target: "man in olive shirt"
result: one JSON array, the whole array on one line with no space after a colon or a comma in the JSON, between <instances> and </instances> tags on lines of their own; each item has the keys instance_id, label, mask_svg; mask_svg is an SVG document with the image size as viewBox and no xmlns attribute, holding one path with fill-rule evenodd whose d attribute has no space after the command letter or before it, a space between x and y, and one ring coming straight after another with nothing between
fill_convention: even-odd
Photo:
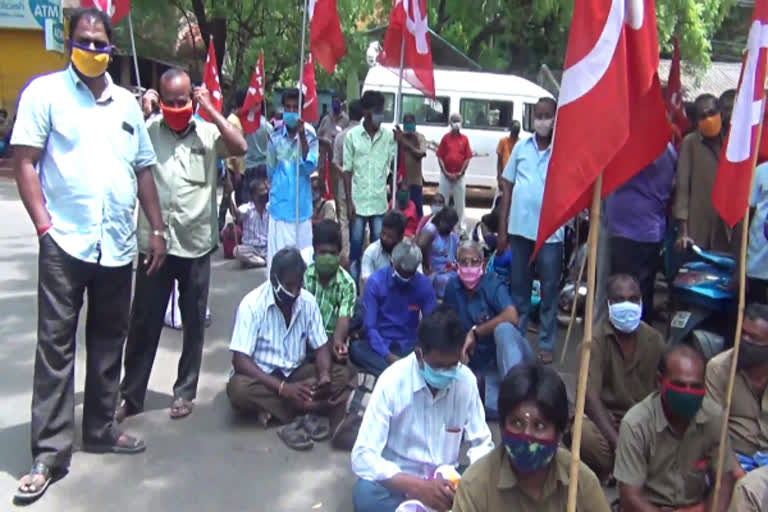
<instances>
[{"instance_id":1,"label":"man in olive shirt","mask_svg":"<svg viewBox=\"0 0 768 512\"><path fill-rule=\"evenodd\" d=\"M659 364L658 390L629 410L620 425L614 475L618 482L622 512L672 511L682 508L702 505L708 498L710 483L715 477L722 419L721 410L712 401L705 399L704 378L705 362L703 356L689 345L676 345L665 352ZM734 483L731 472L736 464L728 442L717 512L727 512Z\"/></svg>"},{"instance_id":2,"label":"man in olive shirt","mask_svg":"<svg viewBox=\"0 0 768 512\"><path fill-rule=\"evenodd\" d=\"M734 490L731 507L728 512L765 512L768 501L768 466L764 466L751 472L746 476L738 481Z\"/></svg>"},{"instance_id":3,"label":"man in olive shirt","mask_svg":"<svg viewBox=\"0 0 768 512\"><path fill-rule=\"evenodd\" d=\"M162 328L164 315L174 280L179 282L179 303L183 321L183 344L177 379L173 389L172 418L181 418L190 414L196 393L203 348L205 316L210 278L210 255L218 243L216 188L217 184L217 160L244 155L248 145L239 130L233 126L212 106L209 91L197 87L193 92L189 76L181 70L171 68L162 75L160 83L160 100L162 115L149 120L148 131L158 157L158 163L153 171L158 190L165 227L164 235L168 246L168 258L159 272L148 275L144 256L150 229L145 217L139 215L138 230L140 254L137 270L131 322L125 350L125 373L120 390L124 403L115 415L118 421L143 410L146 391ZM212 118L213 123L191 119L195 103Z\"/></svg>"},{"instance_id":4,"label":"man in olive shirt","mask_svg":"<svg viewBox=\"0 0 768 512\"><path fill-rule=\"evenodd\" d=\"M592 343L586 401L586 412L590 419L585 418L581 446L582 460L604 481L612 471L617 442L619 423L628 410L655 390L657 368L664 349L664 341L660 333L642 321L642 294L637 280L628 274L617 274L608 281L607 292L609 307L609 319L605 321Z\"/></svg>"},{"instance_id":5,"label":"man in olive shirt","mask_svg":"<svg viewBox=\"0 0 768 512\"><path fill-rule=\"evenodd\" d=\"M739 481L737 489L749 495L768 495L768 478L753 475L759 463L755 459L758 451L768 455L768 305L752 303L745 309L736 378L734 385L728 426L731 441L743 469L749 472L749 476ZM720 406L724 406L730 370L733 359L733 348L718 355L708 362L706 373L706 387L708 396Z\"/></svg>"}]
</instances>

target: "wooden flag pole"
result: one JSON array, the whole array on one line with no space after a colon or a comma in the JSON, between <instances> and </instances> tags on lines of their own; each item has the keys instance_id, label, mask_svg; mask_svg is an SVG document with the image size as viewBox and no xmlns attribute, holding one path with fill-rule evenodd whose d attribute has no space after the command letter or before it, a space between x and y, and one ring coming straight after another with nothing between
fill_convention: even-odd
<instances>
[{"instance_id":1,"label":"wooden flag pole","mask_svg":"<svg viewBox=\"0 0 768 512\"><path fill-rule=\"evenodd\" d=\"M579 291L581 282L587 261L588 257L586 255L581 263L575 287L575 291L572 303L572 310L561 355L560 364L562 365L566 356L573 326L575 322L576 312L579 295ZM584 320L586 321L586 316ZM578 241L578 234L577 239Z\"/></svg>"},{"instance_id":2,"label":"wooden flag pole","mask_svg":"<svg viewBox=\"0 0 768 512\"><path fill-rule=\"evenodd\" d=\"M304 67L305 43L308 5L308 0L304 0L304 4L302 22L302 28L300 49L299 72L299 82L298 87L299 97L298 101L299 115L300 120L303 116L303 109ZM299 228L300 224L299 219L300 209L299 198L300 188L299 184L300 174L299 169L302 158L302 149L300 137L297 137L296 167L295 172L295 245L298 249L299 241Z\"/></svg>"},{"instance_id":3,"label":"wooden flag pole","mask_svg":"<svg viewBox=\"0 0 768 512\"><path fill-rule=\"evenodd\" d=\"M137 90L141 99L142 93L142 84L141 86L139 67L137 54L136 49L134 33L132 21L132 14L130 11L128 14L128 23L129 33L133 56L133 59L137 84Z\"/></svg>"},{"instance_id":4,"label":"wooden flag pole","mask_svg":"<svg viewBox=\"0 0 768 512\"><path fill-rule=\"evenodd\" d=\"M594 309L598 236L599 232L601 203L602 180L603 176L601 172L594 185L590 217L588 244L588 260L587 293L586 307L584 319L584 336L581 351L577 390L575 416L571 446L572 458L571 463L567 512L576 512L579 468L580 464L580 445L582 436L586 389L592 338L593 313Z\"/></svg>"},{"instance_id":5,"label":"wooden flag pole","mask_svg":"<svg viewBox=\"0 0 768 512\"><path fill-rule=\"evenodd\" d=\"M399 117L403 114L401 113L402 105L402 86L404 70L405 44L406 44L405 35L403 32L400 52L399 75L397 94L395 101L393 124L398 127L399 123ZM393 164L393 172L392 189L391 208L394 209L396 205L397 181L397 177L399 161L399 152L400 150L399 143L396 143Z\"/></svg>"},{"instance_id":6,"label":"wooden flag pole","mask_svg":"<svg viewBox=\"0 0 768 512\"><path fill-rule=\"evenodd\" d=\"M710 510L717 511L724 466L724 458L732 454L725 454L726 441L728 433L728 426L736 374L745 306L746 276L746 259L749 225L749 215L750 207L748 203L742 223L739 269L739 296L737 318L732 358L724 407L718 451L718 458L712 506ZM756 167L763 127L761 123L758 127L755 152L753 159L750 182L749 197L751 196L754 185ZM760 114L760 120L764 116L765 100L763 101Z\"/></svg>"}]
</instances>

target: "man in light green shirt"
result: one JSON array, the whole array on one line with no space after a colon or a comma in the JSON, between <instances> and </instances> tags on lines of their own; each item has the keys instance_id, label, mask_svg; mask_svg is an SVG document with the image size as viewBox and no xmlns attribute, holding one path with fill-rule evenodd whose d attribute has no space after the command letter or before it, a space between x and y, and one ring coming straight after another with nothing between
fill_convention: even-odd
<instances>
[{"instance_id":1,"label":"man in light green shirt","mask_svg":"<svg viewBox=\"0 0 768 512\"><path fill-rule=\"evenodd\" d=\"M131 321L125 352L125 375L120 387L123 404L115 415L118 422L143 410L146 391L162 328L164 315L174 281L179 283L179 304L183 320L183 344L177 379L173 391L174 400L171 406L171 417L180 418L189 415L196 393L204 340L205 318L210 276L210 254L217 247L218 237L216 190L218 159L243 156L248 147L240 131L229 123L212 105L209 91L197 87L193 93L189 76L183 71L171 68L161 76L160 99L162 114L151 119L147 127L151 141L159 158L153 172L158 191L164 224L164 232L152 232L143 214L139 215L138 227L139 253ZM154 273L148 273L145 257L150 234L164 236L168 249L168 257L164 266ZM195 104L213 123L191 119Z\"/></svg>"},{"instance_id":2,"label":"man in light green shirt","mask_svg":"<svg viewBox=\"0 0 768 512\"><path fill-rule=\"evenodd\" d=\"M387 178L395 149L394 135L391 131L381 129L384 113L385 97L378 91L366 91L361 99L364 116L363 124L351 129L346 135L344 145L343 169L350 227L350 258L352 265L352 274L357 282L360 272L360 262L367 223L370 231L370 243L377 241L381 231L383 215L387 210Z\"/></svg>"}]
</instances>

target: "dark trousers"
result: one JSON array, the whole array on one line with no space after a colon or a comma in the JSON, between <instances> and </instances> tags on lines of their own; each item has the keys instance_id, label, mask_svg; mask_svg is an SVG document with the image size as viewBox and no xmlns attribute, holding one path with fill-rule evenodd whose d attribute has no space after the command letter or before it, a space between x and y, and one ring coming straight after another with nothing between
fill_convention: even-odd
<instances>
[{"instance_id":1,"label":"dark trousers","mask_svg":"<svg viewBox=\"0 0 768 512\"><path fill-rule=\"evenodd\" d=\"M361 339L350 344L349 351L350 360L360 369L377 377L391 364L388 361L374 350L367 339ZM399 357L403 357L409 354L412 350L401 350L397 345L393 343L390 348L391 352Z\"/></svg>"},{"instance_id":2,"label":"dark trousers","mask_svg":"<svg viewBox=\"0 0 768 512\"><path fill-rule=\"evenodd\" d=\"M31 429L31 446L34 459L54 468L67 469L71 459L74 431L74 370L77 322L85 291L88 295L85 341L86 345L86 375L83 420L83 439L85 443L113 444L120 435L113 421L116 406L123 344L128 327L131 287L131 264L120 267L106 267L74 258L62 250L49 234L41 237L39 255L38 313L38 342L36 351L33 386Z\"/></svg>"},{"instance_id":3,"label":"dark trousers","mask_svg":"<svg viewBox=\"0 0 768 512\"><path fill-rule=\"evenodd\" d=\"M410 185L409 190L410 200L412 200L416 206L417 214L420 220L423 216L423 185Z\"/></svg>"},{"instance_id":4,"label":"dark trousers","mask_svg":"<svg viewBox=\"0 0 768 512\"><path fill-rule=\"evenodd\" d=\"M174 279L179 282L179 304L183 325L183 345L178 367L177 379L173 387L174 398L193 400L196 396L204 342L206 305L208 298L210 275L210 254L197 258L183 258L169 255L163 266L153 275L146 275L145 255L140 255L136 276L136 283L129 330L125 353L125 375L120 387L122 397L131 413L143 411L148 383L157 350L165 313Z\"/></svg>"},{"instance_id":5,"label":"dark trousers","mask_svg":"<svg viewBox=\"0 0 768 512\"><path fill-rule=\"evenodd\" d=\"M653 320L654 310L655 277L662 264L661 250L664 242L650 243L640 242L620 237L611 237L610 241L611 265L611 274L623 273L631 275L638 279L640 286L643 302L643 321L650 324Z\"/></svg>"},{"instance_id":6,"label":"dark trousers","mask_svg":"<svg viewBox=\"0 0 768 512\"><path fill-rule=\"evenodd\" d=\"M755 278L748 278L747 301L765 304L768 304L768 280L764 280Z\"/></svg>"}]
</instances>

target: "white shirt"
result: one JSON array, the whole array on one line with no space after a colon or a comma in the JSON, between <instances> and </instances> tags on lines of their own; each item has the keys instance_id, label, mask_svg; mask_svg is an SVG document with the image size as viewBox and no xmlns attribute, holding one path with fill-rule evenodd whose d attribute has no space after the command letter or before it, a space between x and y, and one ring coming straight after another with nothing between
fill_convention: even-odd
<instances>
[{"instance_id":1,"label":"white shirt","mask_svg":"<svg viewBox=\"0 0 768 512\"><path fill-rule=\"evenodd\" d=\"M244 297L238 309L229 350L247 354L266 373L270 374L278 369L286 378L306 360L307 344L316 350L327 342L327 336L319 308L313 295L302 289L293 307L290 325L286 327L286 321L275 301L271 283L267 281Z\"/></svg>"},{"instance_id":2,"label":"white shirt","mask_svg":"<svg viewBox=\"0 0 768 512\"><path fill-rule=\"evenodd\" d=\"M155 164L157 160L138 104L130 92L114 84L108 73L104 75L108 85L100 98L96 98L70 66L64 70L41 76L30 82L21 95L11 144L42 149L42 155L37 167L46 208L50 215L52 226L49 233L60 247L73 258L110 267L124 266L131 263L137 251L135 211L137 200L137 173Z\"/></svg>"},{"instance_id":3,"label":"white shirt","mask_svg":"<svg viewBox=\"0 0 768 512\"><path fill-rule=\"evenodd\" d=\"M430 478L437 467L445 464L458 465L462 438L471 445L467 453L471 463L493 450L494 446L478 391L476 378L466 366L460 365L457 380L449 387L433 396L421 374L416 356L412 354L389 366L379 378L369 401L351 457L353 470L361 479L376 482L390 479L400 472L423 478Z\"/></svg>"}]
</instances>

